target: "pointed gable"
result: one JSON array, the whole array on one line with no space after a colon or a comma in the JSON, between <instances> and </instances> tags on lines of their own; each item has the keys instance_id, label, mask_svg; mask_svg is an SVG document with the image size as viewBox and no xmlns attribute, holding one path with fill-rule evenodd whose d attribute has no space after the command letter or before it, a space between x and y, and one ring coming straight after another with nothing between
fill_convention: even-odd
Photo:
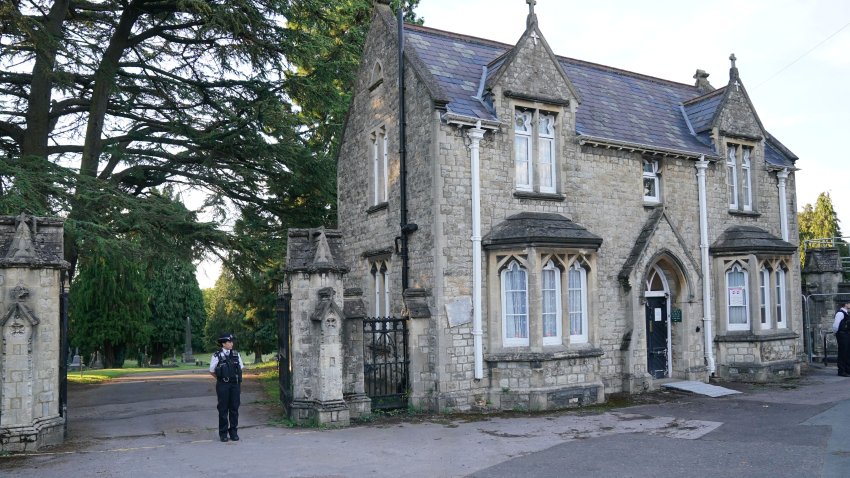
<instances>
[{"instance_id":1,"label":"pointed gable","mask_svg":"<svg viewBox=\"0 0 850 478\"><path fill-rule=\"evenodd\" d=\"M763 139L767 135L741 80L735 63L736 59L734 53L730 57L731 63L729 83L723 91L723 99L717 107L712 124L722 135L743 136L759 140Z\"/></svg>"},{"instance_id":2,"label":"pointed gable","mask_svg":"<svg viewBox=\"0 0 850 478\"><path fill-rule=\"evenodd\" d=\"M554 104L567 104L571 101L581 102L580 96L540 31L536 19L531 14L527 28L514 47L488 65L488 70L494 70L493 74L487 76L484 90L492 90L499 86L506 96L526 97L547 100Z\"/></svg>"},{"instance_id":3,"label":"pointed gable","mask_svg":"<svg viewBox=\"0 0 850 478\"><path fill-rule=\"evenodd\" d=\"M288 233L287 252L287 262L286 271L290 273L295 272L315 272L332 271L344 273L348 270L341 258L344 257L342 238L339 231L321 228L316 229L290 229Z\"/></svg>"}]
</instances>

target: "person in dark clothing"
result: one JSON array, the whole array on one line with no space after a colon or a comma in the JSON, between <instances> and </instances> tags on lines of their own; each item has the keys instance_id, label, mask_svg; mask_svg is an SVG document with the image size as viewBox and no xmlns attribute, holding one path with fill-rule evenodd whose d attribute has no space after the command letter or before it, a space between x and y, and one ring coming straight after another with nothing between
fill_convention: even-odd
<instances>
[{"instance_id":1,"label":"person in dark clothing","mask_svg":"<svg viewBox=\"0 0 850 478\"><path fill-rule=\"evenodd\" d=\"M221 349L215 352L211 357L209 371L212 376L216 378L216 391L218 403L219 426L218 427L220 440L225 443L229 440L238 441L239 437L237 432L240 401L240 390L244 365L240 355L233 348L234 337L230 334L221 336L217 341Z\"/></svg>"},{"instance_id":2,"label":"person in dark clothing","mask_svg":"<svg viewBox=\"0 0 850 478\"><path fill-rule=\"evenodd\" d=\"M850 377L850 300L846 300L843 305L836 313L833 325L833 330L835 333L838 346L838 355L837 359L838 375L844 377Z\"/></svg>"}]
</instances>

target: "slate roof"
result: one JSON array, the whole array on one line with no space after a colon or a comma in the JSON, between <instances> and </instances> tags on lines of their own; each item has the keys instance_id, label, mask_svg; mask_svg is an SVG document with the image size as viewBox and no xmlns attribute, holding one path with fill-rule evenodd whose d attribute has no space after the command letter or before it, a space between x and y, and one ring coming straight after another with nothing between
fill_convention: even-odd
<instances>
[{"instance_id":1,"label":"slate roof","mask_svg":"<svg viewBox=\"0 0 850 478\"><path fill-rule=\"evenodd\" d=\"M295 272L337 271L344 272L348 270L341 258L344 258L343 243L341 233L336 230L318 228L320 229L289 229L288 234L286 271L290 273Z\"/></svg>"},{"instance_id":2,"label":"slate roof","mask_svg":"<svg viewBox=\"0 0 850 478\"><path fill-rule=\"evenodd\" d=\"M678 83L579 60L559 56L558 60L582 100L576 112L576 133L589 139L606 140L645 146L649 149L682 151L689 154L717 156L710 141L694 134L709 127L715 112L723 97L722 88L687 106L683 115L682 104L704 95L696 86ZM504 67L501 57L514 46L415 25L406 25L406 45L412 49L449 99L446 107L448 112L492 121L498 118L476 97L484 66L491 65L486 80L492 78L498 69ZM792 162L796 157L779 158L784 154L771 155L771 160L779 162ZM694 129L692 133L685 118L686 114Z\"/></svg>"},{"instance_id":3,"label":"slate roof","mask_svg":"<svg viewBox=\"0 0 850 478\"><path fill-rule=\"evenodd\" d=\"M700 98L688 102L684 104L684 109L695 133L699 133L710 129L717 108L722 101L725 91L725 87L716 90Z\"/></svg>"},{"instance_id":4,"label":"slate roof","mask_svg":"<svg viewBox=\"0 0 850 478\"><path fill-rule=\"evenodd\" d=\"M710 253L739 253L743 252L756 253L767 253L790 254L796 251L797 247L792 244L777 237L762 229L752 226L732 226L725 230L710 247Z\"/></svg>"},{"instance_id":5,"label":"slate roof","mask_svg":"<svg viewBox=\"0 0 850 478\"><path fill-rule=\"evenodd\" d=\"M509 217L504 221L498 224L483 238L482 243L484 247L499 245L552 244L564 246L599 248L602 242L602 238L590 232L586 229L563 216L555 213L546 213L524 212Z\"/></svg>"},{"instance_id":6,"label":"slate roof","mask_svg":"<svg viewBox=\"0 0 850 478\"><path fill-rule=\"evenodd\" d=\"M794 168L794 161L797 159L796 156L789 157L783 153L781 145L776 144L772 138L769 138L765 143L765 160L769 163L776 166L786 168Z\"/></svg>"},{"instance_id":7,"label":"slate roof","mask_svg":"<svg viewBox=\"0 0 850 478\"><path fill-rule=\"evenodd\" d=\"M802 271L805 274L809 273L842 272L841 257L838 248L820 248L807 251L805 259L805 264Z\"/></svg>"}]
</instances>

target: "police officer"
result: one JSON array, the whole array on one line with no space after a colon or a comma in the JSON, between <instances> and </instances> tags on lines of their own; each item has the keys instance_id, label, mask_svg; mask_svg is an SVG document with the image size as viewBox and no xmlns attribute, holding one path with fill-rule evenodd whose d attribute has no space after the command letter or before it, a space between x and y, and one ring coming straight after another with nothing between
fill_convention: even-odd
<instances>
[{"instance_id":1,"label":"police officer","mask_svg":"<svg viewBox=\"0 0 850 478\"><path fill-rule=\"evenodd\" d=\"M212 376L216 378L216 391L218 402L217 406L219 418L219 434L221 442L225 442L229 440L238 441L239 437L237 433L238 423L238 410L240 403L240 386L242 379L243 362L237 351L233 350L234 335L226 334L216 340L221 348L211 356L209 371Z\"/></svg>"},{"instance_id":2,"label":"police officer","mask_svg":"<svg viewBox=\"0 0 850 478\"><path fill-rule=\"evenodd\" d=\"M838 346L838 355L837 359L838 375L844 377L850 377L850 300L845 300L842 307L836 313L833 325L833 330L835 333Z\"/></svg>"}]
</instances>

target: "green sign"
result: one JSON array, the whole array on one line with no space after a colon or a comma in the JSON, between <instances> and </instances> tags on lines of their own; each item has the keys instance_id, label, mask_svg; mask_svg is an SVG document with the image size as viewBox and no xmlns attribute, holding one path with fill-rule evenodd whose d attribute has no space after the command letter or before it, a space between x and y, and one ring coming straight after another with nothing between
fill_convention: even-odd
<instances>
[{"instance_id":1,"label":"green sign","mask_svg":"<svg viewBox=\"0 0 850 478\"><path fill-rule=\"evenodd\" d=\"M682 313L681 309L673 308L671 311L671 321L674 322L681 322L682 320Z\"/></svg>"}]
</instances>

